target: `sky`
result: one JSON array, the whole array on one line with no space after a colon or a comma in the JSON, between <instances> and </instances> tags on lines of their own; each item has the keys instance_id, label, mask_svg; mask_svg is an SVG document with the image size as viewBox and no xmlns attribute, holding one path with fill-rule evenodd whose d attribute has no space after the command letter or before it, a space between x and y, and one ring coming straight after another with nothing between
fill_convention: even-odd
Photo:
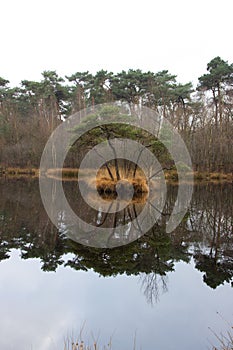
<instances>
[{"instance_id":1,"label":"sky","mask_svg":"<svg viewBox=\"0 0 233 350\"><path fill-rule=\"evenodd\" d=\"M11 86L18 85L21 80L41 80L41 73L45 70L56 70L60 76L70 75L76 72L89 70L92 74L102 69L116 73L122 70L135 69L157 72L166 68L170 73L177 75L178 82L186 83L190 81L196 84L199 76L206 72L206 65L212 58L219 56L230 63L233 63L232 29L232 22L233 4L232 0L198 0L194 1L182 0L120 0L116 1L102 0L38 0L11 0L7 1L1 0L1 17L0 26L1 32L0 77L10 80Z\"/></svg>"}]
</instances>

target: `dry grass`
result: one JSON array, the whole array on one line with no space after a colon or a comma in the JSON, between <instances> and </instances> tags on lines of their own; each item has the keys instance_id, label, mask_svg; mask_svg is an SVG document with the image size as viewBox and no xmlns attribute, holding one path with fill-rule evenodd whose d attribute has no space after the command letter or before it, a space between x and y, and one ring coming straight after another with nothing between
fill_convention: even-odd
<instances>
[{"instance_id":1,"label":"dry grass","mask_svg":"<svg viewBox=\"0 0 233 350\"><path fill-rule=\"evenodd\" d=\"M229 174L228 172L228 174L218 173L214 172L216 173L210 173L209 176L210 180L221 180L219 181L228 180L232 180L233 178L233 174Z\"/></svg>"},{"instance_id":2,"label":"dry grass","mask_svg":"<svg viewBox=\"0 0 233 350\"><path fill-rule=\"evenodd\" d=\"M67 336L64 340L64 350L111 350L112 348L112 336L111 336L107 345L108 346L99 346L99 334L96 338L92 332L91 333L92 342L89 346L89 343L83 341L83 335L85 323L84 323L80 330L79 334L80 335L74 338L74 336Z\"/></svg>"},{"instance_id":3,"label":"dry grass","mask_svg":"<svg viewBox=\"0 0 233 350\"><path fill-rule=\"evenodd\" d=\"M49 177L49 176L66 177L70 178L72 177L77 178L78 176L78 169L74 168L55 168L53 169L48 169L46 173L47 176Z\"/></svg>"},{"instance_id":4,"label":"dry grass","mask_svg":"<svg viewBox=\"0 0 233 350\"><path fill-rule=\"evenodd\" d=\"M131 165L131 167L126 168L122 166L119 166L119 170L120 178L123 179L138 178L143 177L141 178L145 178L145 176L143 170L139 167L137 167L136 173L134 176L134 170L135 170L134 166ZM103 166L100 168L97 174L97 178L100 177L110 178L109 172L108 169L108 167L114 179L117 179L116 171L115 166L111 165L108 166L110 167Z\"/></svg>"},{"instance_id":5,"label":"dry grass","mask_svg":"<svg viewBox=\"0 0 233 350\"><path fill-rule=\"evenodd\" d=\"M61 180L61 179L65 181L69 180L73 180L73 181L77 180L81 178L90 178L95 176L95 171L92 169L88 169L68 168L50 168L52 169L48 169L44 175L48 176L47 177Z\"/></svg>"},{"instance_id":6,"label":"dry grass","mask_svg":"<svg viewBox=\"0 0 233 350\"><path fill-rule=\"evenodd\" d=\"M166 180L178 180L178 174L176 170L171 170L169 171L165 171L164 175Z\"/></svg>"},{"instance_id":7,"label":"dry grass","mask_svg":"<svg viewBox=\"0 0 233 350\"><path fill-rule=\"evenodd\" d=\"M209 327L209 329L215 337L218 340L219 344L218 346L212 346L212 350L232 350L233 348L233 328L232 323L228 322L219 312L216 312L219 317L223 320L226 326L226 332L224 333L221 332L220 334L216 333L214 330Z\"/></svg>"},{"instance_id":8,"label":"dry grass","mask_svg":"<svg viewBox=\"0 0 233 350\"><path fill-rule=\"evenodd\" d=\"M93 180L95 176L95 171L92 169L63 168L58 168L48 169L45 174L48 177L60 180L61 178L65 181L74 181L81 178L88 182L89 186L94 188L96 186L98 188L101 180L103 184L103 188L107 188L107 193L109 188L111 193L112 189L112 185L116 183L116 173L114 165L109 167L110 170L114 179L112 181L106 166L103 166L97 173L96 185ZM184 172L186 180L193 177L195 181L206 181L215 183L220 182L233 182L233 173L209 172L201 172L197 171L193 172L188 171ZM134 166L128 169L124 169L123 167L119 167L119 170L121 179L127 179L134 187L136 192L147 192L148 188L143 171L138 167L136 172L136 176L134 178ZM39 169L31 167L24 168L14 167L0 167L0 175L15 177L21 177L28 176L39 177ZM164 172L165 179L168 181L178 181L178 174L176 170L169 170Z\"/></svg>"},{"instance_id":9,"label":"dry grass","mask_svg":"<svg viewBox=\"0 0 233 350\"><path fill-rule=\"evenodd\" d=\"M130 194L132 187L134 191L134 195L136 195L144 193L148 193L149 189L148 187L146 178L138 177L140 178L124 178L119 181L118 182L115 178L114 180L104 177L98 176L95 181L95 185L97 190L100 194L116 194L120 190L123 194L123 192L127 195L128 192Z\"/></svg>"},{"instance_id":10,"label":"dry grass","mask_svg":"<svg viewBox=\"0 0 233 350\"><path fill-rule=\"evenodd\" d=\"M136 177L134 177L134 168L125 170L121 166L119 169L121 180L118 182L115 169L113 166L109 167L111 174L114 179L111 179L109 172L105 166L97 172L97 176L95 176L95 170L91 169L81 169L81 170L69 168L65 168L61 169L57 168L47 170L46 175L47 177L52 178L56 180L71 181L81 181L88 191L93 191L97 190L102 197L107 200L107 197L112 198L116 198L119 191L119 185L123 186L121 192L125 194L125 198L133 189L134 193L133 196L133 200L137 202L145 199L149 191L147 180L143 172L140 168L137 168Z\"/></svg>"},{"instance_id":11,"label":"dry grass","mask_svg":"<svg viewBox=\"0 0 233 350\"><path fill-rule=\"evenodd\" d=\"M211 172L213 173L207 172L200 172L196 171L194 172L184 172L185 178L187 180L192 178L193 177L195 181L207 181L212 182L219 181L219 182L223 181L228 182L232 182L233 180L233 173L229 173ZM165 171L165 179L169 181L178 181L178 174L176 170L168 170L170 171Z\"/></svg>"},{"instance_id":12,"label":"dry grass","mask_svg":"<svg viewBox=\"0 0 233 350\"><path fill-rule=\"evenodd\" d=\"M232 350L233 348L233 330L232 332L233 327L231 325L230 330L227 331L226 334L221 333L220 335L216 334L215 332L211 330L217 339L219 343L220 344L216 347L217 346L213 346L212 350Z\"/></svg>"},{"instance_id":13,"label":"dry grass","mask_svg":"<svg viewBox=\"0 0 233 350\"><path fill-rule=\"evenodd\" d=\"M64 349L65 350L100 350L99 346L98 348L96 342L93 343L93 345L84 345L86 344L82 341L80 342L76 341L78 342L74 342L68 343L70 342L65 342ZM110 349L108 350L112 349L108 346L109 347L104 347L105 350Z\"/></svg>"},{"instance_id":14,"label":"dry grass","mask_svg":"<svg viewBox=\"0 0 233 350\"><path fill-rule=\"evenodd\" d=\"M92 179L89 184L89 188L96 188L99 194L106 196L107 195L112 195L114 196L120 193L124 194L126 196L134 190L134 196L144 193L148 193L149 189L147 184L147 180L145 176L143 171L138 167L135 173L135 167L131 165L131 167L126 168L119 165L119 174L121 180L117 181L117 175L115 166L109 165L108 167L104 166L100 168L95 179Z\"/></svg>"},{"instance_id":15,"label":"dry grass","mask_svg":"<svg viewBox=\"0 0 233 350\"><path fill-rule=\"evenodd\" d=\"M10 167L8 168L1 168L0 174L1 173L2 175L11 176L35 176L35 177L39 175L39 169L29 167L27 168Z\"/></svg>"},{"instance_id":16,"label":"dry grass","mask_svg":"<svg viewBox=\"0 0 233 350\"><path fill-rule=\"evenodd\" d=\"M80 336L79 336L77 341L74 341L70 339L66 339L64 343L64 350L111 350L112 348L112 337L110 337L110 339L107 345L103 346L99 346L98 344L98 340L99 336L97 339L92 335L93 340L91 344L85 344L84 341L78 339L82 339L81 333L80 331ZM224 334L222 333L218 334L209 327L210 330L217 340L219 344L218 346L213 346L212 344L212 350L233 350L233 326L228 322L224 320L226 322L228 330ZM136 350L136 332L134 336L133 346L133 350ZM219 316L222 318L221 314Z\"/></svg>"}]
</instances>

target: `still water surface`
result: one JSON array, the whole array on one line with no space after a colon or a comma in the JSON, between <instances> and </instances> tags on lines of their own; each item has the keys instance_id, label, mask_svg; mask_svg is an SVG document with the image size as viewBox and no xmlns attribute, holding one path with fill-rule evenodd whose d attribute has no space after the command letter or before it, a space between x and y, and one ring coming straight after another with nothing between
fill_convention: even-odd
<instances>
[{"instance_id":1,"label":"still water surface","mask_svg":"<svg viewBox=\"0 0 233 350\"><path fill-rule=\"evenodd\" d=\"M99 345L106 345L112 337L112 349L132 350L136 339L136 349L155 350L194 350L211 348L211 344L218 344L217 340L210 328L218 334L227 330L228 326L223 318L231 322L233 317L233 230L232 226L233 190L231 184L201 184L195 186L191 206L183 221L173 233L165 234L166 214L170 212L176 198L177 186L169 186L164 214L150 232L138 240L122 247L111 249L100 249L87 247L69 239L64 235L63 224L59 231L51 224L43 208L37 180L22 179L18 180L0 179L0 311L0 349L34 349L43 350L64 349L64 340L68 337L77 339L83 326L82 338L91 345L97 337ZM94 215L92 211L86 210L77 190L77 182L65 182L64 187L67 197L75 210L88 221L93 221Z\"/></svg>"}]
</instances>

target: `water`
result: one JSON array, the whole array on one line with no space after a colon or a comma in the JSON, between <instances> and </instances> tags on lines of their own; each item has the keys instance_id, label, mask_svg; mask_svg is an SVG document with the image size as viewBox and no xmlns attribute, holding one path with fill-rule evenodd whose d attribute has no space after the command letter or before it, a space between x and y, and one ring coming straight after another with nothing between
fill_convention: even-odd
<instances>
[{"instance_id":1,"label":"water","mask_svg":"<svg viewBox=\"0 0 233 350\"><path fill-rule=\"evenodd\" d=\"M82 338L91 345L97 337L99 345L107 345L112 338L112 349L133 349L136 342L135 349L182 350L207 349L218 342L213 332L220 334L229 328L225 320L232 323L233 309L233 252L232 205L233 192L231 184L202 184L195 187L190 209L180 226L171 234L165 234L166 215L162 217L149 234L130 244L118 248L105 250L92 248L76 243L65 236L61 227L59 231L52 225L42 206L37 180L9 180L1 179L0 218L0 308L1 312L0 325L0 349L34 349L43 350L64 349L64 340L74 338ZM86 210L77 190L77 182L65 182L64 187L68 199L74 209L88 221L93 221L94 213ZM169 213L176 197L177 187L169 185L165 212Z\"/></svg>"}]
</instances>

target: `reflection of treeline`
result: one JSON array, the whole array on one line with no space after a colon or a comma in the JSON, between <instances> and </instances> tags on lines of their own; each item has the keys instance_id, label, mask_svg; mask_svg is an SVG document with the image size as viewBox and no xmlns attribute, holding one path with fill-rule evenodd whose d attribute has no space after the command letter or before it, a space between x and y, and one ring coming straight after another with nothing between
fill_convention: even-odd
<instances>
[{"instance_id":1,"label":"reflection of treeline","mask_svg":"<svg viewBox=\"0 0 233 350\"><path fill-rule=\"evenodd\" d=\"M204 273L204 281L213 288L216 288L219 284L232 281L233 273L232 269L233 265L233 219L232 214L233 200L231 184L228 186L217 186L217 193L216 190L216 186L209 186L208 191L205 191L205 195L200 198L202 192L197 190L193 200L190 216L190 227L192 231L197 233L199 238L194 247L194 258L197 268Z\"/></svg>"},{"instance_id":2,"label":"reflection of treeline","mask_svg":"<svg viewBox=\"0 0 233 350\"><path fill-rule=\"evenodd\" d=\"M133 243L115 249L100 249L87 247L70 240L52 225L47 217L40 199L37 181L4 181L0 185L2 195L0 199L0 260L9 258L11 249L20 249L22 259L40 258L43 271L55 271L60 264L78 270L86 270L91 269L104 276L110 276L120 274L137 275L143 272L153 280L155 275L165 277L168 272L175 270L175 263L179 261L189 262L193 255L196 268L204 273L204 280L210 287L215 288L225 281L230 282L233 277L233 244L232 220L230 210L232 206L232 185L212 185L195 187L192 205L179 227L171 234L165 234L166 217L172 210L176 196L177 189L174 185L169 187L167 201L163 214L159 222L145 235ZM70 188L69 195L73 192L75 197L76 193L72 188L73 184L69 183ZM64 258L67 253L73 254L68 258Z\"/></svg>"},{"instance_id":3,"label":"reflection of treeline","mask_svg":"<svg viewBox=\"0 0 233 350\"><path fill-rule=\"evenodd\" d=\"M0 78L0 164L7 166L38 166L42 150L48 137L57 125L71 114L91 105L119 100L126 102L129 106L133 104L146 106L156 111L169 120L181 134L186 142L191 154L195 170L219 171L232 172L232 147L231 136L233 131L232 118L233 94L233 65L226 62L218 56L208 63L207 68L208 72L200 77L197 88L193 87L191 83L181 84L177 82L176 77L165 70L155 73L136 70L123 71L115 74L102 70L93 75L88 72L78 72L64 79L60 77L53 71L44 71L40 82L23 80L20 87L10 87L6 79Z\"/></svg>"}]
</instances>

